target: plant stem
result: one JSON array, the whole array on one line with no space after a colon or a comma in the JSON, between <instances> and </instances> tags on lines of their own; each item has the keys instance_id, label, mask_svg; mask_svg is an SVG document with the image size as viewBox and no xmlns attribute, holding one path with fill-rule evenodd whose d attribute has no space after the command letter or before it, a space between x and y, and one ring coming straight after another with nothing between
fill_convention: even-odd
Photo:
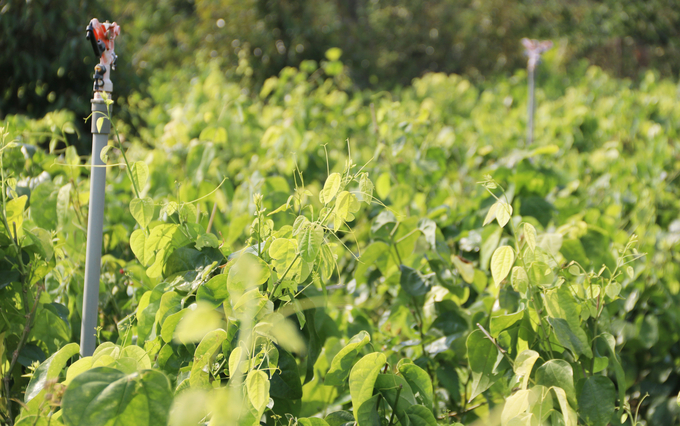
<instances>
[{"instance_id":1,"label":"plant stem","mask_svg":"<svg viewBox=\"0 0 680 426\"><path fill-rule=\"evenodd\" d=\"M206 231L206 233L210 233L211 229L213 225L217 210L217 202L215 202L213 206L211 214L208 225Z\"/></svg>"},{"instance_id":2,"label":"plant stem","mask_svg":"<svg viewBox=\"0 0 680 426\"><path fill-rule=\"evenodd\" d=\"M295 257L291 263L287 268L283 274L276 282L269 296L270 300L272 300L273 296L280 285L293 266L300 256L298 252Z\"/></svg>"},{"instance_id":3,"label":"plant stem","mask_svg":"<svg viewBox=\"0 0 680 426\"><path fill-rule=\"evenodd\" d=\"M477 326L494 345L503 356L509 361L510 365L514 367L514 362L507 353L495 340L483 327L480 323L476 323Z\"/></svg>"},{"instance_id":4,"label":"plant stem","mask_svg":"<svg viewBox=\"0 0 680 426\"><path fill-rule=\"evenodd\" d=\"M398 389L397 390L395 401L390 419L388 426L391 426L393 423L394 417L397 410L398 403L400 394L402 390L403 386L404 385L399 385Z\"/></svg>"}]
</instances>

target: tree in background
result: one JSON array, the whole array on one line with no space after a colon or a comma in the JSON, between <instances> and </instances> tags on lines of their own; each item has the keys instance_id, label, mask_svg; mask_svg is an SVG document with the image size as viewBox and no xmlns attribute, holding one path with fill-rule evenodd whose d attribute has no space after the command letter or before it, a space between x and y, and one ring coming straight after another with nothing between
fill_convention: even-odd
<instances>
[{"instance_id":1,"label":"tree in background","mask_svg":"<svg viewBox=\"0 0 680 426\"><path fill-rule=\"evenodd\" d=\"M96 61L91 47L85 38L85 28L92 17L98 16L104 20L108 17L100 3L86 0L64 0L57 3L46 0L13 0L0 2L0 74L3 80L0 86L0 118L12 113L27 113L37 117L56 109L67 108L86 116L90 110L88 101L92 85L91 73Z\"/></svg>"},{"instance_id":2,"label":"tree in background","mask_svg":"<svg viewBox=\"0 0 680 426\"><path fill-rule=\"evenodd\" d=\"M636 77L643 69L656 68L663 76L675 76L680 70L680 3L661 0L637 1L596 0L559 1L445 0L169 0L112 2L108 13L101 4L84 0L64 0L57 6L45 0L12 0L0 7L0 74L7 76L1 90L0 115L22 112L37 116L58 108L69 108L84 116L89 113L87 99L90 89L91 68L95 60L83 35L86 23L93 17L117 20L123 31L116 48L121 59L116 74L116 96L123 96L139 90L143 93L151 76L172 79L177 68L200 70L206 62L220 60L226 75L255 86L287 66L297 66L304 60L324 61L324 53L333 46L343 50L342 60L358 87L394 88L428 71L464 74L477 81L498 73L509 74L524 66L525 61L519 41L523 37L554 40L568 64L585 58L620 77Z\"/></svg>"}]
</instances>

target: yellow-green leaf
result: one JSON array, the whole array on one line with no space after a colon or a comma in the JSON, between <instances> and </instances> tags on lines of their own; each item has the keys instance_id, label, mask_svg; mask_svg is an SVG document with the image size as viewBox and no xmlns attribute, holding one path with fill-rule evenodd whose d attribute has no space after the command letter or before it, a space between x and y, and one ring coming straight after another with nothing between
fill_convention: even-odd
<instances>
[{"instance_id":1,"label":"yellow-green leaf","mask_svg":"<svg viewBox=\"0 0 680 426\"><path fill-rule=\"evenodd\" d=\"M531 251L534 252L536 247L536 230L534 226L528 223L524 223L523 227L524 229L524 236L527 244Z\"/></svg>"},{"instance_id":2,"label":"yellow-green leaf","mask_svg":"<svg viewBox=\"0 0 680 426\"><path fill-rule=\"evenodd\" d=\"M149 197L141 198L137 198L133 199L130 203L130 209L131 213L141 228L146 228L153 218L155 208L153 200Z\"/></svg>"},{"instance_id":3,"label":"yellow-green leaf","mask_svg":"<svg viewBox=\"0 0 680 426\"><path fill-rule=\"evenodd\" d=\"M23 196L11 200L6 203L6 217L12 233L11 237L21 237L23 234L22 226L23 222L23 214L27 199L27 195L21 195ZM14 235L15 231L17 235ZM16 231L13 229L16 228Z\"/></svg>"},{"instance_id":4,"label":"yellow-green leaf","mask_svg":"<svg viewBox=\"0 0 680 426\"><path fill-rule=\"evenodd\" d=\"M261 414L264 410L269 400L269 395L270 383L268 379L267 374L260 370L253 370L248 373L246 380L246 385L249 399L254 408Z\"/></svg>"},{"instance_id":5,"label":"yellow-green leaf","mask_svg":"<svg viewBox=\"0 0 680 426\"><path fill-rule=\"evenodd\" d=\"M499 205L498 201L490 207L484 220L483 225L484 226L490 223L495 219L497 210L499 206Z\"/></svg>"},{"instance_id":6,"label":"yellow-green leaf","mask_svg":"<svg viewBox=\"0 0 680 426\"><path fill-rule=\"evenodd\" d=\"M516 357L515 362L513 367L516 375L522 377L521 382L521 389L526 391L527 387L529 378L534 365L539 356L538 352L531 350L525 350Z\"/></svg>"},{"instance_id":7,"label":"yellow-green leaf","mask_svg":"<svg viewBox=\"0 0 680 426\"><path fill-rule=\"evenodd\" d=\"M132 164L130 168L130 173L131 177L135 184L138 190L142 190L145 186L148 178L149 172L148 166L144 161L139 161Z\"/></svg>"},{"instance_id":8,"label":"yellow-green leaf","mask_svg":"<svg viewBox=\"0 0 680 426\"><path fill-rule=\"evenodd\" d=\"M323 205L327 204L335 197L339 190L341 185L342 179L340 173L331 173L328 177L324 185L324 188L320 191L319 196L320 201Z\"/></svg>"},{"instance_id":9,"label":"yellow-green leaf","mask_svg":"<svg viewBox=\"0 0 680 426\"><path fill-rule=\"evenodd\" d=\"M490 266L494 282L498 285L506 278L512 267L514 262L514 252L512 248L508 246L501 246L496 249L492 257Z\"/></svg>"}]
</instances>

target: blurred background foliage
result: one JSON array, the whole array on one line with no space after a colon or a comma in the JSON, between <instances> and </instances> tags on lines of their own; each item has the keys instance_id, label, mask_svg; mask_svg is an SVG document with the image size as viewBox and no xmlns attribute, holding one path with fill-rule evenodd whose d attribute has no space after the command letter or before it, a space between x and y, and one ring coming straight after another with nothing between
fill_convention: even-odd
<instances>
[{"instance_id":1,"label":"blurred background foliage","mask_svg":"<svg viewBox=\"0 0 680 426\"><path fill-rule=\"evenodd\" d=\"M144 96L155 76L170 81L178 71L199 73L210 62L218 61L227 78L259 91L264 81L288 66L298 67L304 60L328 61L327 74L344 65L355 89L394 89L429 71L461 74L478 83L500 74L508 76L526 64L519 41L523 37L555 40L564 63L583 71L578 60L585 59L615 76L637 79L641 72L652 67L665 77L675 77L680 69L680 3L664 0L631 1L609 0L532 1L474 0L171 0L101 2L82 0L63 0L57 5L46 0L1 0L0 5L0 73L3 77L0 102L0 118L17 112L39 117L52 110L67 108L84 118L89 112L89 98L94 57L85 38L85 27L91 18L116 20L123 30L115 48L120 57L115 79L115 95L126 99L137 91ZM324 54L332 46L342 50L342 65ZM133 126L135 120L124 107L120 117Z\"/></svg>"}]
</instances>

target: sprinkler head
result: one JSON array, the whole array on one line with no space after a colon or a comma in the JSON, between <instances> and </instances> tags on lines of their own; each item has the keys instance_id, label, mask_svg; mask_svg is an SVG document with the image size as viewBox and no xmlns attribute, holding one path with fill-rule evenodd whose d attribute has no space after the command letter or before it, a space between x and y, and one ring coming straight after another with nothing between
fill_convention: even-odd
<instances>
[{"instance_id":1,"label":"sprinkler head","mask_svg":"<svg viewBox=\"0 0 680 426\"><path fill-rule=\"evenodd\" d=\"M530 71L534 71L536 66L540 61L542 54L553 47L553 42L549 40L540 41L533 39L523 38L521 41L523 46L525 47L525 55L528 56L528 68Z\"/></svg>"},{"instance_id":2,"label":"sprinkler head","mask_svg":"<svg viewBox=\"0 0 680 426\"><path fill-rule=\"evenodd\" d=\"M94 92L102 91L111 92L113 87L110 77L110 71L115 68L117 57L114 50L114 43L116 38L120 33L120 28L116 22L110 23L107 21L101 24L96 18L91 20L86 29L87 39L91 42L94 54L101 60L95 68L94 83Z\"/></svg>"}]
</instances>

